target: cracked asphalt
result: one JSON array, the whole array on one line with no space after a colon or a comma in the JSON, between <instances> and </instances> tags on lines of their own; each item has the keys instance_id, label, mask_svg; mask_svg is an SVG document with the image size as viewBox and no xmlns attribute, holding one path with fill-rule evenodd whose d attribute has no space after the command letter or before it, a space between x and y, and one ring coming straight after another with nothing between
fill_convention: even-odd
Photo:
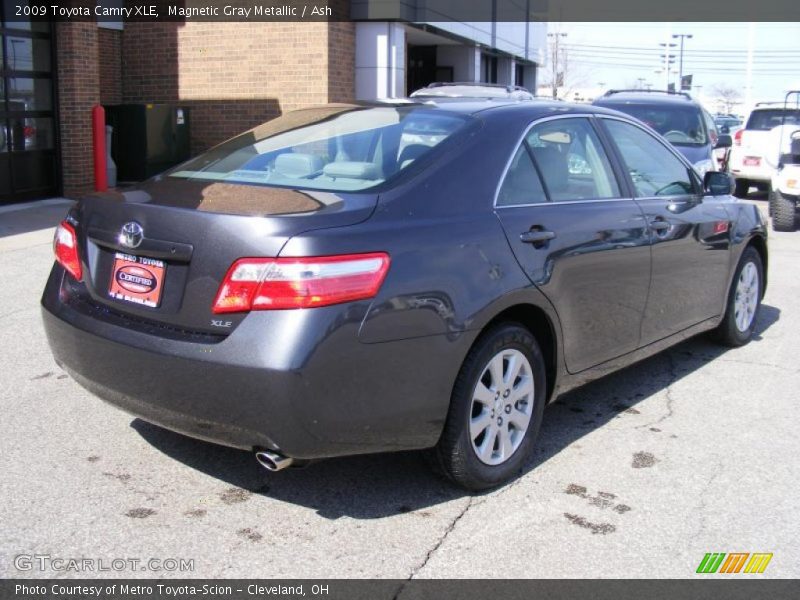
<instances>
[{"instance_id":1,"label":"cracked asphalt","mask_svg":"<svg viewBox=\"0 0 800 600\"><path fill-rule=\"evenodd\" d=\"M547 409L537 450L521 478L489 493L471 496L432 476L419 452L329 460L304 469L268 474L248 454L189 439L144 423L95 399L60 371L50 356L40 322L38 299L51 264L51 228L65 211L63 204L0 214L0 401L2 405L0 469L0 575L7 577L75 577L87 574L51 569L17 570L17 555L48 555L52 558L194 560L192 572L124 570L94 574L106 577L381 577L385 578L568 577L691 577L706 552L771 552L774 556L763 577L799 577L800 549L797 534L797 489L800 473L797 401L800 384L800 233L771 233L770 282L753 343L739 349L720 348L702 336L573 392Z\"/></svg>"}]
</instances>

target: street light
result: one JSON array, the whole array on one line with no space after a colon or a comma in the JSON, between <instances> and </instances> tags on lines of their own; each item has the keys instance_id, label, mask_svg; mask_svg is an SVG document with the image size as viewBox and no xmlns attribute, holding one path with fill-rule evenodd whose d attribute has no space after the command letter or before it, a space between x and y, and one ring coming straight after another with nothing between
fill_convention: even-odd
<instances>
[{"instance_id":1,"label":"street light","mask_svg":"<svg viewBox=\"0 0 800 600\"><path fill-rule=\"evenodd\" d=\"M685 39L692 39L694 35L690 34L673 34L672 37L674 40L680 38L680 45L679 76L679 85L678 90L682 89L683 71L683 64L684 42Z\"/></svg>"}]
</instances>

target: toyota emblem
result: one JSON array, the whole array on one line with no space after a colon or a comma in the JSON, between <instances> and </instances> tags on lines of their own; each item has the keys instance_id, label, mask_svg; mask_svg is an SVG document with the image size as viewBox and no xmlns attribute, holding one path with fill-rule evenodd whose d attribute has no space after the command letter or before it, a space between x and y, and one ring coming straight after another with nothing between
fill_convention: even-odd
<instances>
[{"instance_id":1,"label":"toyota emblem","mask_svg":"<svg viewBox=\"0 0 800 600\"><path fill-rule=\"evenodd\" d=\"M142 225L134 221L124 224L118 237L118 242L122 245L129 248L137 248L142 243L144 236Z\"/></svg>"}]
</instances>

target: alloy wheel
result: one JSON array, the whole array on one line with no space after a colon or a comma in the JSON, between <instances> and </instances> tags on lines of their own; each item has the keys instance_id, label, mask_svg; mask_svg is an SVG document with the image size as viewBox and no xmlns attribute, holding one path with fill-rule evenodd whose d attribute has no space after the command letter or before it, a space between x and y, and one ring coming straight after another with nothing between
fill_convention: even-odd
<instances>
[{"instance_id":1,"label":"alloy wheel","mask_svg":"<svg viewBox=\"0 0 800 600\"><path fill-rule=\"evenodd\" d=\"M735 292L734 309L734 316L737 329L741 332L746 332L750 327L753 321L758 305L759 285L759 279L757 267L753 262L747 262L742 269L740 273Z\"/></svg>"},{"instance_id":2,"label":"alloy wheel","mask_svg":"<svg viewBox=\"0 0 800 600\"><path fill-rule=\"evenodd\" d=\"M479 460L488 465L498 465L507 461L519 447L524 439L530 423L534 404L534 381L530 362L523 353L515 349L504 349L491 358L485 366L473 391L470 415L469 432L472 448Z\"/></svg>"}]
</instances>

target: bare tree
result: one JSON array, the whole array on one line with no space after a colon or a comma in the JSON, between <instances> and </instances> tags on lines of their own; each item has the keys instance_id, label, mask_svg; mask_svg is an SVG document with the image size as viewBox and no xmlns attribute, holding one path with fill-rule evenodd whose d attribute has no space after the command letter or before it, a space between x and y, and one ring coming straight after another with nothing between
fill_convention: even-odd
<instances>
[{"instance_id":1,"label":"bare tree","mask_svg":"<svg viewBox=\"0 0 800 600\"><path fill-rule=\"evenodd\" d=\"M735 106L741 104L741 92L735 87L724 84L716 85L713 90L719 105L723 108L723 112L728 113L732 113Z\"/></svg>"},{"instance_id":2,"label":"bare tree","mask_svg":"<svg viewBox=\"0 0 800 600\"><path fill-rule=\"evenodd\" d=\"M588 79L587 69L577 61L572 59L569 48L564 46L563 42L559 43L558 37L551 44L548 63L547 78L542 87L549 88L553 98L572 99L569 95L578 88L585 84Z\"/></svg>"}]
</instances>

